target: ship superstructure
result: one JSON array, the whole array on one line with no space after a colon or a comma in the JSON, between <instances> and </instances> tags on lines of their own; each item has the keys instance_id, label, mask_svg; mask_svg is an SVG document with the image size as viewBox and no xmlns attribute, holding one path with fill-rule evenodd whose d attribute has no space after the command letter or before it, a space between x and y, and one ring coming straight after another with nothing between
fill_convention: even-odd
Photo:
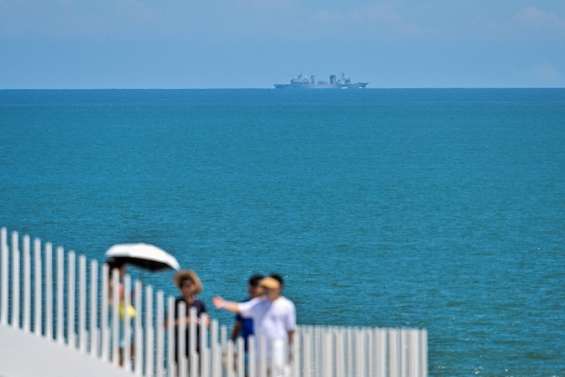
<instances>
[{"instance_id":1,"label":"ship superstructure","mask_svg":"<svg viewBox=\"0 0 565 377\"><path fill-rule=\"evenodd\" d=\"M274 87L278 89L360 89L364 88L369 84L366 82L352 82L350 78L345 76L343 72L339 78L334 74L329 76L329 81L317 81L314 75L307 76L300 74L296 77L291 79L289 83L285 84L274 84Z\"/></svg>"}]
</instances>

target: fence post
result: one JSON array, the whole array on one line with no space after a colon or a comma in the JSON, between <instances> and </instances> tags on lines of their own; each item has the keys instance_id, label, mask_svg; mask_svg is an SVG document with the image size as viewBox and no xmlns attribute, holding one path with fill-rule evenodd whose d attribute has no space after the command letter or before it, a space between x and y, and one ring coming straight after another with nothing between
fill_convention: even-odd
<instances>
[{"instance_id":1,"label":"fence post","mask_svg":"<svg viewBox=\"0 0 565 377\"><path fill-rule=\"evenodd\" d=\"M51 342L53 339L53 286L52 263L52 244L48 242L45 245L45 335Z\"/></svg>"},{"instance_id":2,"label":"fence post","mask_svg":"<svg viewBox=\"0 0 565 377\"><path fill-rule=\"evenodd\" d=\"M365 350L366 352L364 332L362 329L356 329L355 332L356 363L356 367L355 367L357 375L361 377L365 377Z\"/></svg>"},{"instance_id":3,"label":"fence post","mask_svg":"<svg viewBox=\"0 0 565 377\"><path fill-rule=\"evenodd\" d=\"M75 329L75 265L76 267L75 259L75 255L74 251L69 251L67 260L68 262L67 279L68 277L67 286L67 344L73 348L76 348Z\"/></svg>"},{"instance_id":4,"label":"fence post","mask_svg":"<svg viewBox=\"0 0 565 377\"><path fill-rule=\"evenodd\" d=\"M374 334L374 350L375 366L376 368L373 373L375 377L385 377L386 369L386 331L382 329L375 329Z\"/></svg>"},{"instance_id":5,"label":"fence post","mask_svg":"<svg viewBox=\"0 0 565 377\"><path fill-rule=\"evenodd\" d=\"M57 247L57 272L56 270L57 286L56 288L57 292L57 300L56 323L57 327L56 332L56 339L58 343L63 344L64 342L64 249L61 247Z\"/></svg>"},{"instance_id":6,"label":"fence post","mask_svg":"<svg viewBox=\"0 0 565 377\"><path fill-rule=\"evenodd\" d=\"M353 331L351 327L345 327L345 345L346 361L345 363L346 367L345 371L347 376L354 376L354 352L353 335Z\"/></svg>"},{"instance_id":7,"label":"fence post","mask_svg":"<svg viewBox=\"0 0 565 377\"><path fill-rule=\"evenodd\" d=\"M129 311L130 306L131 308L131 295L132 291L131 286L131 278L129 274L124 277L124 288L123 311L123 324L124 344L122 352L123 354L123 368L128 372L132 370L131 355L131 343L132 345L131 336L131 317Z\"/></svg>"},{"instance_id":8,"label":"fence post","mask_svg":"<svg viewBox=\"0 0 565 377\"><path fill-rule=\"evenodd\" d=\"M39 239L35 238L34 241L34 333L38 336L42 336L43 332L43 313L42 302L43 298L42 291L42 265L41 242Z\"/></svg>"},{"instance_id":9,"label":"fence post","mask_svg":"<svg viewBox=\"0 0 565 377\"><path fill-rule=\"evenodd\" d=\"M374 377L375 363L374 354L374 341L373 332L371 328L365 328L363 329L365 340L367 347L365 353L366 358L365 361L365 371L366 375L370 377Z\"/></svg>"},{"instance_id":10,"label":"fence post","mask_svg":"<svg viewBox=\"0 0 565 377\"><path fill-rule=\"evenodd\" d=\"M256 341L255 336L250 336L248 339L248 377L257 377L257 362Z\"/></svg>"},{"instance_id":11,"label":"fence post","mask_svg":"<svg viewBox=\"0 0 565 377\"><path fill-rule=\"evenodd\" d=\"M227 341L226 348L226 376L229 377L234 377L233 371L234 363L234 352L233 343L231 339Z\"/></svg>"},{"instance_id":12,"label":"fence post","mask_svg":"<svg viewBox=\"0 0 565 377\"><path fill-rule=\"evenodd\" d=\"M401 372L400 364L401 360L400 355L400 331L393 329L389 329L388 335L389 347L389 377L400 377L400 370Z\"/></svg>"},{"instance_id":13,"label":"fence post","mask_svg":"<svg viewBox=\"0 0 565 377\"><path fill-rule=\"evenodd\" d=\"M30 248L30 238L27 234L23 236L23 298L22 302L23 326L23 331L27 333L30 332L31 303L31 271Z\"/></svg>"},{"instance_id":14,"label":"fence post","mask_svg":"<svg viewBox=\"0 0 565 377\"><path fill-rule=\"evenodd\" d=\"M401 342L400 340L401 350L401 377L408 377L409 362L408 357L408 345L409 347L408 330L404 328L400 330L400 336Z\"/></svg>"},{"instance_id":15,"label":"fence post","mask_svg":"<svg viewBox=\"0 0 565 377\"><path fill-rule=\"evenodd\" d=\"M20 328L20 262L19 241L17 232L12 232L12 326L16 328Z\"/></svg>"},{"instance_id":16,"label":"fence post","mask_svg":"<svg viewBox=\"0 0 565 377\"><path fill-rule=\"evenodd\" d=\"M419 374L419 330L409 330L408 333L409 344L408 353L409 365L408 363L408 377L420 377Z\"/></svg>"},{"instance_id":17,"label":"fence post","mask_svg":"<svg viewBox=\"0 0 565 377\"><path fill-rule=\"evenodd\" d=\"M259 343L259 377L268 377L267 375L268 357L267 359L268 345L267 340L264 336L260 336L258 337Z\"/></svg>"},{"instance_id":18,"label":"fence post","mask_svg":"<svg viewBox=\"0 0 565 377\"><path fill-rule=\"evenodd\" d=\"M346 332L343 328L338 330L336 347L337 351L336 370L337 377L346 377Z\"/></svg>"},{"instance_id":19,"label":"fence post","mask_svg":"<svg viewBox=\"0 0 565 377\"><path fill-rule=\"evenodd\" d=\"M349 374L353 376L360 377L356 375L356 356L357 358L356 349L356 344L355 329L352 327L348 327L348 354Z\"/></svg>"},{"instance_id":20,"label":"fence post","mask_svg":"<svg viewBox=\"0 0 565 377\"><path fill-rule=\"evenodd\" d=\"M186 377L187 373L187 360L186 356L187 352L187 346L190 347L186 342L186 304L183 300L176 303L176 310L178 322L177 329L176 357L177 363L177 367L179 370L178 376L182 377Z\"/></svg>"},{"instance_id":21,"label":"fence post","mask_svg":"<svg viewBox=\"0 0 565 377\"><path fill-rule=\"evenodd\" d=\"M119 366L119 346L120 348L119 339L120 326L119 315L120 291L119 287L120 283L119 280L120 278L118 269L114 268L111 272L111 322L111 361L114 366Z\"/></svg>"},{"instance_id":22,"label":"fence post","mask_svg":"<svg viewBox=\"0 0 565 377\"><path fill-rule=\"evenodd\" d=\"M420 357L420 377L428 377L428 333L426 329L419 330L420 335L419 339L420 341L420 353L419 351Z\"/></svg>"},{"instance_id":23,"label":"fence post","mask_svg":"<svg viewBox=\"0 0 565 377\"><path fill-rule=\"evenodd\" d=\"M197 339L196 335L197 321L198 320L196 308L190 308L189 313L189 355L190 373L190 377L197 377L198 371L198 356L196 351L197 347Z\"/></svg>"},{"instance_id":24,"label":"fence post","mask_svg":"<svg viewBox=\"0 0 565 377\"><path fill-rule=\"evenodd\" d=\"M315 326L310 326L311 342L310 344L311 348L310 356L311 360L311 372L313 377L317 376L320 372L319 368L320 364L319 359L320 361L321 353L319 347L318 328Z\"/></svg>"},{"instance_id":25,"label":"fence post","mask_svg":"<svg viewBox=\"0 0 565 377\"><path fill-rule=\"evenodd\" d=\"M200 377L209 377L209 360L207 340L208 336L207 332L208 326L207 328L209 318L207 314L203 313L202 314L199 319L200 351Z\"/></svg>"},{"instance_id":26,"label":"fence post","mask_svg":"<svg viewBox=\"0 0 565 377\"><path fill-rule=\"evenodd\" d=\"M245 375L245 364L244 359L245 355L244 340L240 335L236 340L237 358L237 377L244 377Z\"/></svg>"},{"instance_id":27,"label":"fence post","mask_svg":"<svg viewBox=\"0 0 565 377\"><path fill-rule=\"evenodd\" d=\"M83 255L79 255L79 286L78 290L79 304L78 332L79 340L79 348L82 353L86 353L87 346L86 331L86 300L87 296L86 285L86 257Z\"/></svg>"},{"instance_id":28,"label":"fence post","mask_svg":"<svg viewBox=\"0 0 565 377\"><path fill-rule=\"evenodd\" d=\"M321 354L322 358L321 359L322 363L321 367L322 373L321 375L325 377L334 377L334 371L332 366L333 362L332 356L333 350L333 338L330 332L325 332L322 336L322 343Z\"/></svg>"},{"instance_id":29,"label":"fence post","mask_svg":"<svg viewBox=\"0 0 565 377\"><path fill-rule=\"evenodd\" d=\"M92 260L90 264L90 278L91 276L90 285L90 324L89 328L90 342L90 354L94 357L98 357L100 351L99 348L99 341L97 321L99 307L98 306L98 264L96 260Z\"/></svg>"},{"instance_id":30,"label":"fence post","mask_svg":"<svg viewBox=\"0 0 565 377\"><path fill-rule=\"evenodd\" d=\"M219 349L223 359L222 360L222 366L223 370L222 375L223 377L227 372L227 365L226 361L227 353L227 340L228 342L227 328L224 324L220 326L219 339Z\"/></svg>"},{"instance_id":31,"label":"fence post","mask_svg":"<svg viewBox=\"0 0 565 377\"><path fill-rule=\"evenodd\" d=\"M291 354L291 358L290 363L291 361L292 375L294 377L300 377L300 347L301 335L302 331L300 327L296 327L295 332L293 338Z\"/></svg>"},{"instance_id":32,"label":"fence post","mask_svg":"<svg viewBox=\"0 0 565 377\"><path fill-rule=\"evenodd\" d=\"M222 357L220 348L218 342L218 321L214 319L211 323L211 327L210 331L211 335L210 341L211 355L212 373L212 377L221 377L222 367L221 362L222 364Z\"/></svg>"},{"instance_id":33,"label":"fence post","mask_svg":"<svg viewBox=\"0 0 565 377\"><path fill-rule=\"evenodd\" d=\"M174 355L175 356L174 332L173 332L175 328L174 323L174 298L170 296L167 299L167 326L166 330L167 334L167 377L177 377Z\"/></svg>"},{"instance_id":34,"label":"fence post","mask_svg":"<svg viewBox=\"0 0 565 377\"><path fill-rule=\"evenodd\" d=\"M156 297L156 338L156 368L155 373L157 377L164 377L164 315L164 296L163 291L158 291Z\"/></svg>"},{"instance_id":35,"label":"fence post","mask_svg":"<svg viewBox=\"0 0 565 377\"><path fill-rule=\"evenodd\" d=\"M154 338L153 325L153 290L152 286L147 286L145 290L146 298L145 305L146 303L145 314L145 375L148 377L152 377L154 372L154 359L153 355L154 349Z\"/></svg>"},{"instance_id":36,"label":"fence post","mask_svg":"<svg viewBox=\"0 0 565 377\"><path fill-rule=\"evenodd\" d=\"M104 361L109 362L111 361L110 348L109 316L109 300L110 296L109 287L109 273L110 273L108 264L104 263L102 266L102 269L100 278L102 286L101 299L100 319L101 327L101 333L100 331L101 339L101 357Z\"/></svg>"},{"instance_id":37,"label":"fence post","mask_svg":"<svg viewBox=\"0 0 565 377\"><path fill-rule=\"evenodd\" d=\"M304 333L303 344L303 364L304 366L303 373L305 377L312 377L313 373L312 362L312 357L311 353L312 347L312 334L310 329L305 329Z\"/></svg>"},{"instance_id":38,"label":"fence post","mask_svg":"<svg viewBox=\"0 0 565 377\"><path fill-rule=\"evenodd\" d=\"M1 268L0 273L0 300L0 324L4 325L8 325L8 286L9 282L8 271L8 240L7 229L4 227L0 229L0 252L1 256L0 263Z\"/></svg>"},{"instance_id":39,"label":"fence post","mask_svg":"<svg viewBox=\"0 0 565 377\"><path fill-rule=\"evenodd\" d=\"M135 374L140 377L143 373L143 364L144 366L143 357L143 344L142 321L142 283L136 279L134 289L134 306L137 310L137 314L135 318L135 330L134 334L135 342L135 358L134 362Z\"/></svg>"}]
</instances>

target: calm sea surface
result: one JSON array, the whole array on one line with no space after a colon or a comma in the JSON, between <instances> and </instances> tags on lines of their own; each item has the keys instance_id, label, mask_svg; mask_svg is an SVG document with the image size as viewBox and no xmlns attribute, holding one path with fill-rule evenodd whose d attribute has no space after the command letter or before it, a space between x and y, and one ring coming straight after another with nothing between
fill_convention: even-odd
<instances>
[{"instance_id":1,"label":"calm sea surface","mask_svg":"<svg viewBox=\"0 0 565 377\"><path fill-rule=\"evenodd\" d=\"M245 281L250 273L278 271L287 277L287 295L297 303L300 323L428 327L432 376L565 376L565 90L389 90L292 92L268 90L118 91L0 91L0 224L53 241L100 259L111 244L139 240L156 244L174 253L182 264L199 272L205 284L204 300L210 305L211 295L219 294L236 299L243 299ZM172 294L171 273L152 275L133 271ZM232 318L212 310L212 314L228 322Z\"/></svg>"}]
</instances>

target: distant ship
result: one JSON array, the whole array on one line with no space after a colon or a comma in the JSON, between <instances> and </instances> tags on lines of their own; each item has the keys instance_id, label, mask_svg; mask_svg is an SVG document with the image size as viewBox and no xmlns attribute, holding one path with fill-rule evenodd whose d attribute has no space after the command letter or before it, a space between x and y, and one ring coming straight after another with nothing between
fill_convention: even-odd
<instances>
[{"instance_id":1,"label":"distant ship","mask_svg":"<svg viewBox=\"0 0 565 377\"><path fill-rule=\"evenodd\" d=\"M340 78L333 74L329 76L329 81L316 81L315 76L311 75L309 78L301 74L290 80L290 82L286 84L274 84L275 89L360 89L364 88L369 84L366 82L352 82L350 78L347 77L342 73Z\"/></svg>"}]
</instances>

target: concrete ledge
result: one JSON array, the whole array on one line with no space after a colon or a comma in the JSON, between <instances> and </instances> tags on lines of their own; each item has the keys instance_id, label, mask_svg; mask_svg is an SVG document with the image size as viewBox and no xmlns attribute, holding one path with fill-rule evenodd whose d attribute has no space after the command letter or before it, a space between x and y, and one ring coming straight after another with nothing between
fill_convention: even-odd
<instances>
[{"instance_id":1,"label":"concrete ledge","mask_svg":"<svg viewBox=\"0 0 565 377\"><path fill-rule=\"evenodd\" d=\"M27 334L20 330L0 325L0 377L97 377L101 376L110 377L132 377L133 373L128 373L98 359L81 353L74 349L31 334Z\"/></svg>"}]
</instances>

